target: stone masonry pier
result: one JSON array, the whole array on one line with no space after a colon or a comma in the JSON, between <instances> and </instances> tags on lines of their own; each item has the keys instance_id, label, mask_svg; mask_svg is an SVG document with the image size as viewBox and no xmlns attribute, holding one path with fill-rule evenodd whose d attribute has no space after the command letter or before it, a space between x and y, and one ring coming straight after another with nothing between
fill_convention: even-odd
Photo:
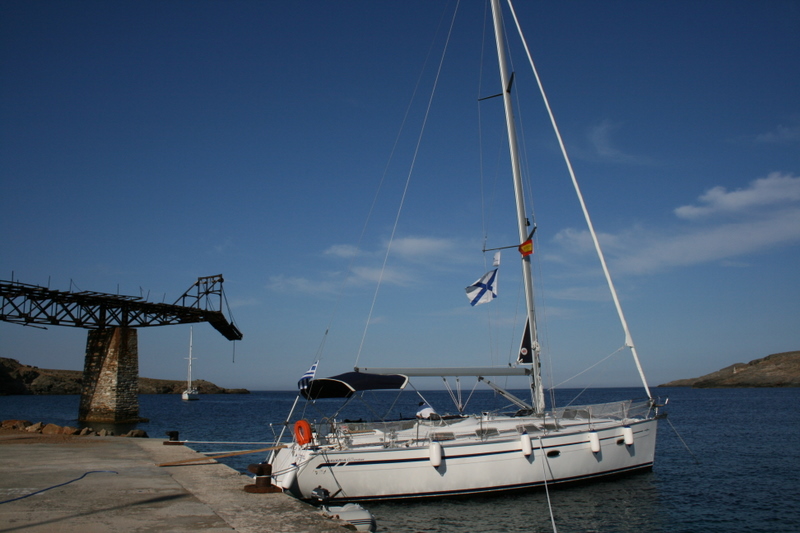
<instances>
[{"instance_id":1,"label":"stone masonry pier","mask_svg":"<svg viewBox=\"0 0 800 533\"><path fill-rule=\"evenodd\" d=\"M139 415L138 395L139 391L138 376L138 337L136 329L123 327L88 330L79 414L79 422L98 422L122 424L142 421Z\"/></svg>"}]
</instances>

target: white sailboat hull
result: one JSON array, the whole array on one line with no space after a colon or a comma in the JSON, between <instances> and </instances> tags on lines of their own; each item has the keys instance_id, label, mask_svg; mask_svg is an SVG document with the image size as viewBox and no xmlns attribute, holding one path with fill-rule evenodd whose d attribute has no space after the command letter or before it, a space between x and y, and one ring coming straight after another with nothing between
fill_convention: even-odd
<instances>
[{"instance_id":1,"label":"white sailboat hull","mask_svg":"<svg viewBox=\"0 0 800 533\"><path fill-rule=\"evenodd\" d=\"M189 391L191 390L187 390L182 393L182 400L187 401L199 400L200 397L199 393L195 390Z\"/></svg>"},{"instance_id":2,"label":"white sailboat hull","mask_svg":"<svg viewBox=\"0 0 800 533\"><path fill-rule=\"evenodd\" d=\"M507 427L511 422L518 427L526 422L509 418L499 426L500 432L489 440L458 438L439 442L429 439L423 443L385 447L381 444L359 446L355 440L346 448L295 444L277 452L273 460L273 471L277 484L300 499L310 499L312 490L320 486L329 490L333 500L355 501L439 497L533 488L545 485L578 481L649 469L653 466L656 437L657 421L652 418L635 421L577 424L548 432L514 435ZM593 453L591 433L596 433L599 451ZM444 430L457 429L456 424Z\"/></svg>"}]
</instances>

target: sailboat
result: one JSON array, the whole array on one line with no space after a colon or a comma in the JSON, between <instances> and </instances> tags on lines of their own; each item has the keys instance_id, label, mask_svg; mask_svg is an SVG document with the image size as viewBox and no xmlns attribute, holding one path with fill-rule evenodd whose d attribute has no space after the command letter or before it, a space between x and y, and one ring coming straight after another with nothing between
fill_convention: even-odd
<instances>
[{"instance_id":1,"label":"sailboat","mask_svg":"<svg viewBox=\"0 0 800 533\"><path fill-rule=\"evenodd\" d=\"M511 162L519 239L527 318L517 364L500 367L388 368L355 367L353 371L326 378L316 378L316 362L299 383L300 392L267 460L276 484L298 499L311 500L323 493L328 501L365 501L447 497L546 487L649 470L653 468L658 420L662 406L652 397L609 275L607 279L625 334L625 346L630 349L644 387L643 399L559 408L547 407L542 381L530 253L531 232L527 221L511 95L511 78L506 61L500 0L491 0L492 13ZM371 421L341 419L339 409L331 416L311 420L293 415L300 400L320 406L328 399L340 398L346 402L372 391L404 391L412 379L421 377L461 378L470 376L484 383L513 407L507 411L483 411L476 414L437 415L424 408L416 418ZM506 376L523 376L529 381L531 400L522 399L491 380ZM601 264L607 275L607 268L595 236ZM592 234L591 220L584 211Z\"/></svg>"},{"instance_id":2,"label":"sailboat","mask_svg":"<svg viewBox=\"0 0 800 533\"><path fill-rule=\"evenodd\" d=\"M189 357L188 355L188 368L187 387L182 394L182 400L187 401L199 400L200 395L198 389L193 386L192 377L192 344L193 328L190 328Z\"/></svg>"}]
</instances>

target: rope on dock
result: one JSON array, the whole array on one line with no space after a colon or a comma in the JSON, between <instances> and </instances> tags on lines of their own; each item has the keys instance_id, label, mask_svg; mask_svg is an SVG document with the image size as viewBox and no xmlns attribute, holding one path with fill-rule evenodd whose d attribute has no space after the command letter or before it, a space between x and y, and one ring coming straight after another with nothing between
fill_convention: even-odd
<instances>
[{"instance_id":1,"label":"rope on dock","mask_svg":"<svg viewBox=\"0 0 800 533\"><path fill-rule=\"evenodd\" d=\"M0 501L0 504L3 504L23 499L56 488L61 487L79 480L85 477L90 474L97 473L108 473L119 474L115 471L105 470L98 470L96 471L87 471L81 476L72 480L36 491L26 495L3 501Z\"/></svg>"},{"instance_id":2,"label":"rope on dock","mask_svg":"<svg viewBox=\"0 0 800 533\"><path fill-rule=\"evenodd\" d=\"M184 465L195 462L204 461L222 458L256 453L274 450L286 447L287 446L282 445L280 446L273 446L265 448L228 453L211 456L205 456L182 460L178 461L159 464L156 466L162 467ZM214 463L206 463L210 465Z\"/></svg>"},{"instance_id":3,"label":"rope on dock","mask_svg":"<svg viewBox=\"0 0 800 533\"><path fill-rule=\"evenodd\" d=\"M265 441L246 441L242 442L234 441L198 441L186 440L182 443L189 444L265 444Z\"/></svg>"}]
</instances>

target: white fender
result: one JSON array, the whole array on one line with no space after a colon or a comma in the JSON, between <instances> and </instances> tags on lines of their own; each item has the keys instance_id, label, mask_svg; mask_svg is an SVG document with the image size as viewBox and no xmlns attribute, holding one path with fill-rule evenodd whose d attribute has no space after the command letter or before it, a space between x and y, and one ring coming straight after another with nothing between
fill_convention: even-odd
<instances>
[{"instance_id":1,"label":"white fender","mask_svg":"<svg viewBox=\"0 0 800 533\"><path fill-rule=\"evenodd\" d=\"M532 445L530 436L526 432L520 435L521 450L523 455L527 457L531 455L532 451Z\"/></svg>"},{"instance_id":2,"label":"white fender","mask_svg":"<svg viewBox=\"0 0 800 533\"><path fill-rule=\"evenodd\" d=\"M600 452L600 442L599 435L593 431L588 433L588 437L589 435L590 448L593 453L597 453Z\"/></svg>"},{"instance_id":3,"label":"white fender","mask_svg":"<svg viewBox=\"0 0 800 533\"><path fill-rule=\"evenodd\" d=\"M629 446L633 445L634 441L633 431L631 427L624 427L623 430L624 441L627 446Z\"/></svg>"},{"instance_id":4,"label":"white fender","mask_svg":"<svg viewBox=\"0 0 800 533\"><path fill-rule=\"evenodd\" d=\"M431 463L434 467L438 467L441 465L443 452L441 444L437 442L432 442L429 446L429 458Z\"/></svg>"}]
</instances>

